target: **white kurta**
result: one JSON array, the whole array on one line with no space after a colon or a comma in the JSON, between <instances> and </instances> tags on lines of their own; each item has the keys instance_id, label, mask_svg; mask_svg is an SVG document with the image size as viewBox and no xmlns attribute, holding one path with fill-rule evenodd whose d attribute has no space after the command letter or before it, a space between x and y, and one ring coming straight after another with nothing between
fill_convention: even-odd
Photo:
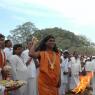
<instances>
[{"instance_id":1,"label":"white kurta","mask_svg":"<svg viewBox=\"0 0 95 95\"><path fill-rule=\"evenodd\" d=\"M14 81L15 80L25 80L26 82L27 78L27 68L25 64L24 65L23 61L21 57L16 55L12 55L9 61L12 68L12 73ZM25 93L26 85L22 87L17 91L16 95L25 95Z\"/></svg>"},{"instance_id":2,"label":"white kurta","mask_svg":"<svg viewBox=\"0 0 95 95\"><path fill-rule=\"evenodd\" d=\"M95 95L95 59L92 60L93 68L92 69L94 73L94 75L92 79L92 84L93 90L92 95Z\"/></svg>"},{"instance_id":3,"label":"white kurta","mask_svg":"<svg viewBox=\"0 0 95 95\"><path fill-rule=\"evenodd\" d=\"M93 69L93 62L91 61L87 61L85 64L85 70L88 71L92 71Z\"/></svg>"},{"instance_id":4,"label":"white kurta","mask_svg":"<svg viewBox=\"0 0 95 95\"><path fill-rule=\"evenodd\" d=\"M27 67L28 72L27 76L28 74L27 85L27 92L26 90L27 94L28 95L37 95L37 76L36 78L37 74L35 73L37 73L35 64L33 60L33 58L30 63ZM28 56L29 50L28 49L24 51L23 50L22 57L22 58L25 64L30 58L29 55Z\"/></svg>"},{"instance_id":5,"label":"white kurta","mask_svg":"<svg viewBox=\"0 0 95 95\"><path fill-rule=\"evenodd\" d=\"M75 59L75 57L72 57L71 60L71 76L70 85L70 89L74 89L79 83L80 82L79 79L79 72L81 72L81 65L79 57L78 59Z\"/></svg>"},{"instance_id":6,"label":"white kurta","mask_svg":"<svg viewBox=\"0 0 95 95\"><path fill-rule=\"evenodd\" d=\"M65 57L64 59L62 55L62 59L61 57L62 61L61 66L61 84L60 91L60 95L65 95L65 94L69 89L69 78L70 78L68 74L65 75L64 72L67 72L67 74L70 67L71 69L71 65L67 57L65 60Z\"/></svg>"},{"instance_id":7,"label":"white kurta","mask_svg":"<svg viewBox=\"0 0 95 95\"><path fill-rule=\"evenodd\" d=\"M9 60L11 55L12 55L13 50L10 48L6 48L8 47L4 48L5 55L7 60Z\"/></svg>"},{"instance_id":8,"label":"white kurta","mask_svg":"<svg viewBox=\"0 0 95 95\"><path fill-rule=\"evenodd\" d=\"M0 86L0 95L4 95L5 89L5 87L1 85Z\"/></svg>"}]
</instances>

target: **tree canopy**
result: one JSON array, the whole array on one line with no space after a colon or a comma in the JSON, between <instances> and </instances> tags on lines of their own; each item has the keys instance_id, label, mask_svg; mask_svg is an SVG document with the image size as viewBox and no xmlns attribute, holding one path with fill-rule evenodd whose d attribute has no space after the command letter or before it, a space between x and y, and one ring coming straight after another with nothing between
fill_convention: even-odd
<instances>
[{"instance_id":1,"label":"tree canopy","mask_svg":"<svg viewBox=\"0 0 95 95\"><path fill-rule=\"evenodd\" d=\"M65 49L69 49L71 52L76 51L80 52L78 53L86 54L90 54L90 55L95 53L95 44L89 41L90 40L85 37L86 36L79 35L75 35L74 33L67 30L56 27L52 28L40 29L42 30L37 29L35 25L34 24L30 22L27 22L23 24L18 26L14 29L10 31L10 35L8 37L10 40L11 38L14 44L17 43L21 43L25 44L29 38L30 39L31 39L33 35L37 37L39 41L45 37L46 36L50 34L54 36L56 39L56 43L58 47L59 48L63 50Z\"/></svg>"},{"instance_id":2,"label":"tree canopy","mask_svg":"<svg viewBox=\"0 0 95 95\"><path fill-rule=\"evenodd\" d=\"M16 29L10 30L10 34L12 34L7 37L8 39L12 39L12 40L14 44L19 43L24 43L28 40L26 39L29 39L36 30L37 32L37 29L34 24L30 22L27 22L21 25L19 25L15 28Z\"/></svg>"}]
</instances>

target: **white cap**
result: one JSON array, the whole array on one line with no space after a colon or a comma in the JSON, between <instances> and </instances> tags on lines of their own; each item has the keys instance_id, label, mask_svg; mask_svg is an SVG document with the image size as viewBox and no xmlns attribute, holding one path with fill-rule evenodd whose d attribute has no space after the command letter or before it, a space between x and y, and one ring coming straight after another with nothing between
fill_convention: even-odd
<instances>
[{"instance_id":1,"label":"white cap","mask_svg":"<svg viewBox=\"0 0 95 95\"><path fill-rule=\"evenodd\" d=\"M68 50L64 50L63 53L68 52L70 52Z\"/></svg>"}]
</instances>

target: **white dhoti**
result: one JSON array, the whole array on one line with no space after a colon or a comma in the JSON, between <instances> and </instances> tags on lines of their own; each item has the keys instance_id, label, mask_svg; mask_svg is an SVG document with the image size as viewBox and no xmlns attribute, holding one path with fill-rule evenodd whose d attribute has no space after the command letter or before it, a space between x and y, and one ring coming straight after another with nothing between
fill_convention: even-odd
<instances>
[{"instance_id":1,"label":"white dhoti","mask_svg":"<svg viewBox=\"0 0 95 95\"><path fill-rule=\"evenodd\" d=\"M79 83L80 82L79 77L79 72L81 72L81 66L80 59L78 57L77 59L74 57L72 57L71 60L71 75L70 84L70 88L71 90L75 88Z\"/></svg>"},{"instance_id":2,"label":"white dhoti","mask_svg":"<svg viewBox=\"0 0 95 95\"><path fill-rule=\"evenodd\" d=\"M66 93L67 91L68 93L69 87L69 79L68 75L64 75L61 81L61 85L59 91L60 94L58 95L65 95Z\"/></svg>"},{"instance_id":3,"label":"white dhoti","mask_svg":"<svg viewBox=\"0 0 95 95\"><path fill-rule=\"evenodd\" d=\"M75 88L79 83L80 82L79 77L79 75L72 75L70 81L70 88L71 90Z\"/></svg>"},{"instance_id":4,"label":"white dhoti","mask_svg":"<svg viewBox=\"0 0 95 95\"><path fill-rule=\"evenodd\" d=\"M26 93L26 87L28 86L25 85L23 86L17 90L15 91L15 95L29 95L27 94Z\"/></svg>"},{"instance_id":5,"label":"white dhoti","mask_svg":"<svg viewBox=\"0 0 95 95\"><path fill-rule=\"evenodd\" d=\"M68 84L66 83L62 83L60 88L59 89L59 95L65 95L68 90Z\"/></svg>"},{"instance_id":6,"label":"white dhoti","mask_svg":"<svg viewBox=\"0 0 95 95\"><path fill-rule=\"evenodd\" d=\"M92 95L95 95L95 74L92 80L92 83L93 91Z\"/></svg>"},{"instance_id":7,"label":"white dhoti","mask_svg":"<svg viewBox=\"0 0 95 95\"><path fill-rule=\"evenodd\" d=\"M31 57L29 55L29 50L28 49L26 50L22 53L22 58L24 61L24 63L28 63L26 62L31 59L31 60L27 67L27 85L25 93L26 91L26 95L37 95L37 83L36 78L37 80L37 76L36 73L37 75L36 68L33 58L32 60Z\"/></svg>"},{"instance_id":8,"label":"white dhoti","mask_svg":"<svg viewBox=\"0 0 95 95\"><path fill-rule=\"evenodd\" d=\"M4 95L5 87L1 85L0 86L0 95Z\"/></svg>"},{"instance_id":9,"label":"white dhoti","mask_svg":"<svg viewBox=\"0 0 95 95\"><path fill-rule=\"evenodd\" d=\"M37 91L38 93L37 88L37 82L36 78L29 78L27 81L27 93L26 91L27 94L25 95L37 95Z\"/></svg>"}]
</instances>

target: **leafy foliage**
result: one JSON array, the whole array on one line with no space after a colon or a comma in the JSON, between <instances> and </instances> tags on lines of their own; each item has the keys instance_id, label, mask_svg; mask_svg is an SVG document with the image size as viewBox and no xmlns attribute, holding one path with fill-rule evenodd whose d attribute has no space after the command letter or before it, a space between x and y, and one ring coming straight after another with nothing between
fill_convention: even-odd
<instances>
[{"instance_id":1,"label":"leafy foliage","mask_svg":"<svg viewBox=\"0 0 95 95\"><path fill-rule=\"evenodd\" d=\"M54 27L56 28L50 28L39 30L36 28L34 24L30 22L27 22L23 24L18 26L13 30L10 31L11 35L8 36L8 38L12 39L12 40L14 44L17 43L23 43L24 46L28 39L31 39L32 36L36 36L37 37L39 41L45 37L46 36L50 34L54 36L56 39L56 43L58 47L59 48L65 50L63 49L68 49L72 52L74 51L78 51L79 53L84 54L90 55L93 54L94 56L95 50L95 44L90 42L85 36L80 35L76 35L73 33L69 31L65 30L64 30L60 28Z\"/></svg>"},{"instance_id":2,"label":"leafy foliage","mask_svg":"<svg viewBox=\"0 0 95 95\"><path fill-rule=\"evenodd\" d=\"M37 32L37 29L34 24L30 22L27 22L23 24L18 26L14 29L10 31L11 35L8 36L8 39L12 39L12 40L14 44L19 43L24 43L28 40L26 39L29 39L36 30Z\"/></svg>"}]
</instances>

